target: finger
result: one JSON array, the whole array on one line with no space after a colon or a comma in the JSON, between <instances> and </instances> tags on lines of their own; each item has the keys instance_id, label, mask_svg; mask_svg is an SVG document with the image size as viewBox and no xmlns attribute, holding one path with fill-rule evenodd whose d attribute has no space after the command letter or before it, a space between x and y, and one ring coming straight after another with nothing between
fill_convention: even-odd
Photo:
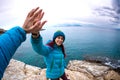
<instances>
[{"instance_id":1,"label":"finger","mask_svg":"<svg viewBox=\"0 0 120 80\"><path fill-rule=\"evenodd\" d=\"M39 13L41 14L36 17L35 17L34 21L32 17L31 19L33 22L34 25L37 21L40 21L43 17L44 13L42 12L43 13Z\"/></svg>"},{"instance_id":2,"label":"finger","mask_svg":"<svg viewBox=\"0 0 120 80\"><path fill-rule=\"evenodd\" d=\"M42 12L42 13L38 15L37 19L41 20L43 18L44 14L44 12Z\"/></svg>"},{"instance_id":3,"label":"finger","mask_svg":"<svg viewBox=\"0 0 120 80\"><path fill-rule=\"evenodd\" d=\"M36 19L34 18L38 19L40 19L38 18L42 15L41 12L42 14L42 9L41 9L35 13L34 14L32 17L32 19Z\"/></svg>"},{"instance_id":4,"label":"finger","mask_svg":"<svg viewBox=\"0 0 120 80\"><path fill-rule=\"evenodd\" d=\"M28 29L28 32L34 33L39 31L40 22L39 21L37 22L32 26Z\"/></svg>"},{"instance_id":5,"label":"finger","mask_svg":"<svg viewBox=\"0 0 120 80\"><path fill-rule=\"evenodd\" d=\"M36 32L41 31L43 26L46 22L45 20L44 22L40 23L42 22L35 22L37 23L33 26L35 26L34 29Z\"/></svg>"},{"instance_id":6,"label":"finger","mask_svg":"<svg viewBox=\"0 0 120 80\"><path fill-rule=\"evenodd\" d=\"M44 26L44 24L48 21L43 21L40 26Z\"/></svg>"},{"instance_id":7,"label":"finger","mask_svg":"<svg viewBox=\"0 0 120 80\"><path fill-rule=\"evenodd\" d=\"M41 22L37 25L38 27L37 26L36 31L40 31L41 30L43 26L41 26Z\"/></svg>"},{"instance_id":8,"label":"finger","mask_svg":"<svg viewBox=\"0 0 120 80\"><path fill-rule=\"evenodd\" d=\"M33 9L30 15L29 14L30 17L34 15L34 13L40 8L38 7L34 9Z\"/></svg>"},{"instance_id":9,"label":"finger","mask_svg":"<svg viewBox=\"0 0 120 80\"><path fill-rule=\"evenodd\" d=\"M27 17L29 17L33 16L35 12L40 8L38 7L36 8L31 10L28 15Z\"/></svg>"},{"instance_id":10,"label":"finger","mask_svg":"<svg viewBox=\"0 0 120 80\"><path fill-rule=\"evenodd\" d=\"M35 22L37 23L33 26L35 26L34 30L36 31L40 31L42 29L41 22Z\"/></svg>"},{"instance_id":11,"label":"finger","mask_svg":"<svg viewBox=\"0 0 120 80\"><path fill-rule=\"evenodd\" d=\"M33 25L40 20L36 19L33 21Z\"/></svg>"},{"instance_id":12,"label":"finger","mask_svg":"<svg viewBox=\"0 0 120 80\"><path fill-rule=\"evenodd\" d=\"M33 26L29 27L29 29L27 31L29 34L30 32L33 33L37 32L41 30L43 26L47 21L43 21L42 23L38 21L36 22L35 23Z\"/></svg>"},{"instance_id":13,"label":"finger","mask_svg":"<svg viewBox=\"0 0 120 80\"><path fill-rule=\"evenodd\" d=\"M39 31L44 30L42 29L43 25L48 21L43 21L41 24L41 21L39 25L36 26L40 26L36 29Z\"/></svg>"}]
</instances>

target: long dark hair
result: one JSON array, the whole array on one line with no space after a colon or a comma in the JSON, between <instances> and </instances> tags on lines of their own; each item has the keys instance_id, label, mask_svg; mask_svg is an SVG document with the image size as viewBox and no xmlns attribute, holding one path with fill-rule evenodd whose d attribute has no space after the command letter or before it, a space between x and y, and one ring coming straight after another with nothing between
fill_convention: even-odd
<instances>
[{"instance_id":1,"label":"long dark hair","mask_svg":"<svg viewBox=\"0 0 120 80\"><path fill-rule=\"evenodd\" d=\"M54 47L55 42L52 41L47 44L45 44L51 47L51 48L55 48ZM60 47L62 48L62 51L65 59L66 56L65 50L64 47L63 43Z\"/></svg>"}]
</instances>

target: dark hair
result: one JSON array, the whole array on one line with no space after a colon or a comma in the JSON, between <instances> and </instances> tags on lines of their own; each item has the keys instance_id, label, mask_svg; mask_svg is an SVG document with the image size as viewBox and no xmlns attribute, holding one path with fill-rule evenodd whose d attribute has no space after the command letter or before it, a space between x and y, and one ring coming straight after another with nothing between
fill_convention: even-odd
<instances>
[{"instance_id":1,"label":"dark hair","mask_svg":"<svg viewBox=\"0 0 120 80\"><path fill-rule=\"evenodd\" d=\"M55 48L54 47L55 42L52 41L47 44L45 44L51 47L51 48ZM66 56L65 50L64 47L63 43L60 47L62 48L62 51L65 59Z\"/></svg>"}]
</instances>

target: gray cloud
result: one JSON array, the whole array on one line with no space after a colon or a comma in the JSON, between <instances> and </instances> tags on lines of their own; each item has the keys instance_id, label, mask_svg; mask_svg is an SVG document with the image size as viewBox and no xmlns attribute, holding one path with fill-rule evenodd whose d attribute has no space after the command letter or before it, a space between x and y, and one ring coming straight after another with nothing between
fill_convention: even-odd
<instances>
[{"instance_id":1,"label":"gray cloud","mask_svg":"<svg viewBox=\"0 0 120 80\"><path fill-rule=\"evenodd\" d=\"M109 17L109 21L115 23L116 24L120 24L120 0L111 0L111 7L108 6L108 5L100 7L95 8L94 11L95 14L101 16L105 16Z\"/></svg>"},{"instance_id":2,"label":"gray cloud","mask_svg":"<svg viewBox=\"0 0 120 80\"><path fill-rule=\"evenodd\" d=\"M113 8L117 14L120 14L120 0L112 0L112 4Z\"/></svg>"}]
</instances>

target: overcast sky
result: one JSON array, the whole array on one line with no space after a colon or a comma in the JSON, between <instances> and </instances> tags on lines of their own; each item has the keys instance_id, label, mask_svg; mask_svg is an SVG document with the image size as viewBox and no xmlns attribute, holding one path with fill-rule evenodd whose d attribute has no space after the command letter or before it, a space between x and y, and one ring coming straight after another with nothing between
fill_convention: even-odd
<instances>
[{"instance_id":1,"label":"overcast sky","mask_svg":"<svg viewBox=\"0 0 120 80\"><path fill-rule=\"evenodd\" d=\"M116 2L114 2L114 5L112 1L113 0L1 0L0 3L0 27L7 29L13 27L13 26L18 25L22 26L22 25L27 14L31 9L36 7L38 6L43 9L43 10L45 13L44 19L42 20L46 20L48 21L47 24L55 24L59 22L66 21L77 21L83 21L93 23L104 23L109 22L108 19L113 19L109 16L97 16L102 13L105 12L103 7L107 7L108 8L113 9L113 5L115 7ZM120 1L120 0L114 0L116 1ZM118 10L119 12L119 9Z\"/></svg>"}]
</instances>

